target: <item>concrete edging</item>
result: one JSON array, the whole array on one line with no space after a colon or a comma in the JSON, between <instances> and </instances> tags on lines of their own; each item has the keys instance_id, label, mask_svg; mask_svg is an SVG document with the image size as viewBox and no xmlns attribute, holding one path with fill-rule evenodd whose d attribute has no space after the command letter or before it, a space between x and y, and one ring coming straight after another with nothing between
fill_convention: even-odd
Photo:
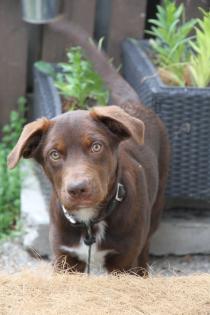
<instances>
[{"instance_id":1,"label":"concrete edging","mask_svg":"<svg viewBox=\"0 0 210 315\"><path fill-rule=\"evenodd\" d=\"M23 220L24 228L23 244L26 249L32 252L36 253L41 256L47 256L51 255L51 252L49 242L49 220L48 207L47 203L42 192L40 184L38 179L34 171L33 165L33 161L27 161L23 166L23 171L24 175L23 177L21 193L21 215Z\"/></svg>"}]
</instances>

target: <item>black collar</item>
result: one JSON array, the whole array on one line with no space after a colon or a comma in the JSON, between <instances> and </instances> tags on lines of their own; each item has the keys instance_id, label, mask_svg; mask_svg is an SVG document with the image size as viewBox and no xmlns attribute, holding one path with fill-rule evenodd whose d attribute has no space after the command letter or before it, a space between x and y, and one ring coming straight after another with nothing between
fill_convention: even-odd
<instances>
[{"instance_id":1,"label":"black collar","mask_svg":"<svg viewBox=\"0 0 210 315\"><path fill-rule=\"evenodd\" d=\"M93 226L103 220L107 218L113 211L117 206L117 205L121 203L125 197L126 193L124 186L124 185L118 182L115 196L109 202L103 214L101 215L97 218L91 220L87 223L83 222L79 222L75 220L73 216L70 215L66 209L62 206L61 207L63 211L63 213L65 217L71 225L72 226L76 228L77 227L86 229L85 230L85 234L84 243L89 246L96 242L95 237L93 234Z\"/></svg>"}]
</instances>

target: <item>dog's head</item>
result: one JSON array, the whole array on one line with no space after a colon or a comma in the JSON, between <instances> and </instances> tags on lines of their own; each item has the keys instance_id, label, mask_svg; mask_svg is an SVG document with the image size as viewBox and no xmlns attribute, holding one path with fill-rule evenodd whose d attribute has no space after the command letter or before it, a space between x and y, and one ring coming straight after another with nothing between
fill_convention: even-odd
<instances>
[{"instance_id":1,"label":"dog's head","mask_svg":"<svg viewBox=\"0 0 210 315\"><path fill-rule=\"evenodd\" d=\"M116 106L109 106L107 107L96 107L89 111L77 111L65 113L51 120L44 118L39 119L25 126L19 139L16 145L8 157L8 168L14 168L21 157L28 158L34 158L41 164L50 180L61 203L71 214L85 216L90 216L89 220L97 214L97 206L106 199L108 194L115 184L118 164L118 148L120 142L131 137L139 144L142 144L144 139L144 125L141 121L130 116L120 108ZM95 209L88 212L84 209Z\"/></svg>"}]
</instances>

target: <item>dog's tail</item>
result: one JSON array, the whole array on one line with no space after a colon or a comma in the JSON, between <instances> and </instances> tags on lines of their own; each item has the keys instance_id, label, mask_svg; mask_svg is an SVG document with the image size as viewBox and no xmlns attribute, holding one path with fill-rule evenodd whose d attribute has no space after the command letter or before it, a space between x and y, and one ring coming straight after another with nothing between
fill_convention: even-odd
<instances>
[{"instance_id":1,"label":"dog's tail","mask_svg":"<svg viewBox=\"0 0 210 315\"><path fill-rule=\"evenodd\" d=\"M53 31L58 32L68 37L73 45L80 46L83 48L88 59L92 62L95 69L101 76L110 92L111 98L112 103L118 105L123 108L128 112L135 111L134 104L137 104L141 106L138 95L132 88L120 75L117 71L112 65L109 61L107 56L90 40L90 35L83 29L80 26L68 21L64 19L60 19L50 24L49 28L50 27Z\"/></svg>"}]
</instances>

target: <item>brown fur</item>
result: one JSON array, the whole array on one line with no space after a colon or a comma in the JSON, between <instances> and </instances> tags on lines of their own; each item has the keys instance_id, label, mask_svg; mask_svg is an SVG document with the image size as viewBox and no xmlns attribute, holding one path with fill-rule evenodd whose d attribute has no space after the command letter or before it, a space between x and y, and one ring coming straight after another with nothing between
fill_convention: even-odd
<instances>
[{"instance_id":1,"label":"brown fur","mask_svg":"<svg viewBox=\"0 0 210 315\"><path fill-rule=\"evenodd\" d=\"M161 121L152 111L145 108L139 101L135 93L107 61L106 57L93 46L85 41L85 32L79 32L76 26L58 22L57 26L53 25L54 29L75 37L79 45L84 46L89 55L94 56L97 70L103 77L111 92L112 97L124 110L117 106L97 107L90 111L79 111L67 113L59 116L52 120L41 119L26 126L16 146L8 158L8 164L11 168L15 166L21 156L35 158L43 167L53 186L53 193L51 203L51 240L56 259L65 256L67 264L79 271L84 271L85 263L61 250L60 245L71 246L77 246L84 231L72 227L62 213L61 204L69 211L78 211L81 207L97 209L97 216L106 209L108 203L115 193L118 180L125 185L126 196L122 203L118 205L106 219L107 227L105 237L99 246L101 250L114 250L105 258L105 266L110 273L115 270L126 271L136 268L141 275L141 268L146 268L147 263L150 237L158 225L163 207L165 186L167 177L169 160L169 146L165 129ZM91 145L96 142L102 144L102 151L93 153ZM59 159L55 161L51 157L51 152L56 149L59 153ZM75 193L75 183L82 186L79 192ZM97 233L97 224L93 230ZM60 146L62 142L62 153Z\"/></svg>"}]
</instances>

